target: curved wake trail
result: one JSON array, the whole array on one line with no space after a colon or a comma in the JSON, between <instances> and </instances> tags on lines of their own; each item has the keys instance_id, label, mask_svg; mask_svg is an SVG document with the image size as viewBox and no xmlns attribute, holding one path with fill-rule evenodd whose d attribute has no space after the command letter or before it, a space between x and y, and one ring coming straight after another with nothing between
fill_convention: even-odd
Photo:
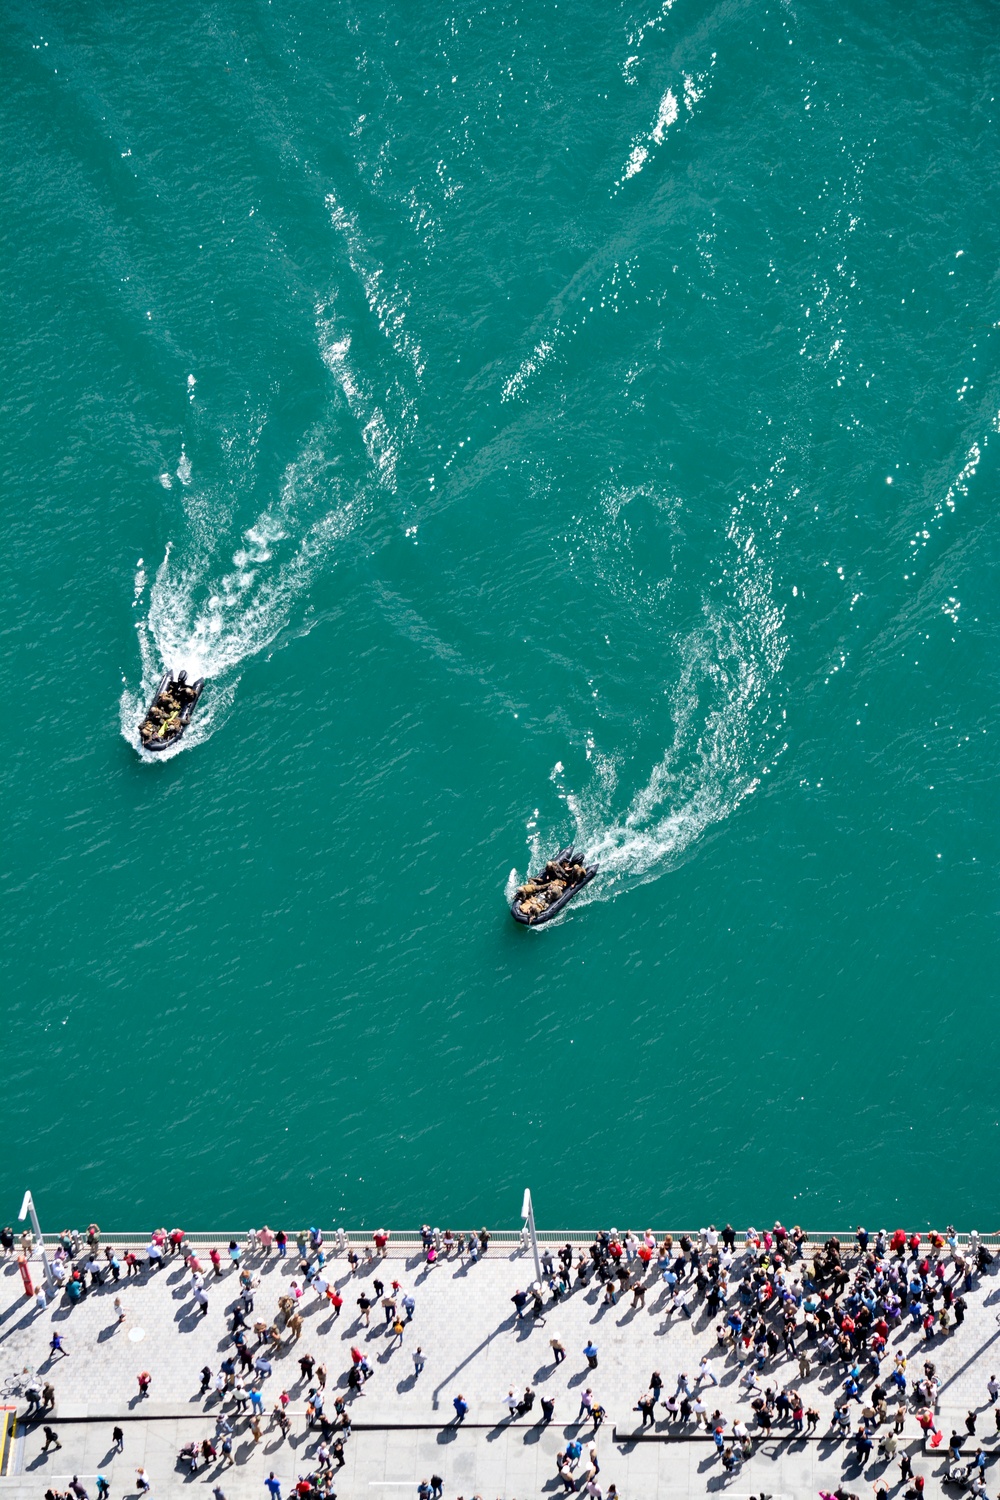
<instances>
[{"instance_id":1,"label":"curved wake trail","mask_svg":"<svg viewBox=\"0 0 1000 1500\"><path fill-rule=\"evenodd\" d=\"M680 671L669 692L672 734L660 760L622 810L620 776L627 749L599 750L596 736L588 737L588 759L593 767L592 782L581 791L564 788L562 764L551 774L572 823L574 845L600 866L600 874L574 902L575 907L612 898L671 870L709 827L727 818L756 787L785 744L770 748L784 717L775 718L771 692L787 651L782 609L774 602L772 571L757 533L769 524L759 502L773 485L780 462L755 497L757 516L744 496L731 517L726 536L734 558L718 589L703 596L701 621L679 640ZM621 596L636 592L634 579L622 578L620 568L630 557L629 541L616 524L605 534L598 572L618 568L614 590ZM539 831L534 815L528 826L532 869L570 840L566 829ZM517 884L516 872L510 873L508 900ZM646 608L656 603L645 595Z\"/></svg>"}]
</instances>

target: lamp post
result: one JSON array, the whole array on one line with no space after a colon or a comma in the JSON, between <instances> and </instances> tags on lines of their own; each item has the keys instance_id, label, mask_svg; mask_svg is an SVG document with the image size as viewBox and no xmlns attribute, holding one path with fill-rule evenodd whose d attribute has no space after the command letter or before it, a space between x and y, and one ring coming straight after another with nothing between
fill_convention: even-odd
<instances>
[{"instance_id":1,"label":"lamp post","mask_svg":"<svg viewBox=\"0 0 1000 1500\"><path fill-rule=\"evenodd\" d=\"M524 1192L521 1215L526 1222L531 1241L534 1261L536 1279L540 1286L542 1280L542 1274L539 1255L537 1236L530 1190L526 1188Z\"/></svg>"},{"instance_id":2,"label":"lamp post","mask_svg":"<svg viewBox=\"0 0 1000 1500\"><path fill-rule=\"evenodd\" d=\"M18 1218L21 1222L30 1215L33 1231L39 1246L43 1268L47 1284L50 1290L54 1287L54 1280L45 1250L44 1241L32 1195L30 1191L26 1191Z\"/></svg>"}]
</instances>

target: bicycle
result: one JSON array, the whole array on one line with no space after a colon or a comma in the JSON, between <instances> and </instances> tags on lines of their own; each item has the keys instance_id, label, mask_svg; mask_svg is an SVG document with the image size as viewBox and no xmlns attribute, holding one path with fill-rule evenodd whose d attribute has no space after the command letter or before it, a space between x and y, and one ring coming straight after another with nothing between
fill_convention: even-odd
<instances>
[{"instance_id":1,"label":"bicycle","mask_svg":"<svg viewBox=\"0 0 1000 1500\"><path fill-rule=\"evenodd\" d=\"M34 1377L34 1372L31 1368L26 1366L19 1372L15 1372L7 1376L0 1388L0 1399L6 1400L23 1396Z\"/></svg>"}]
</instances>

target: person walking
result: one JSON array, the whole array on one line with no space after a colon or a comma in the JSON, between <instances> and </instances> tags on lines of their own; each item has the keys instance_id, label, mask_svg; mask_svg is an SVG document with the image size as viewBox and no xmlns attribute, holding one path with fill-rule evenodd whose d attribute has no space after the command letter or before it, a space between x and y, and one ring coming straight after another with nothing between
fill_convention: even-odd
<instances>
[{"instance_id":1,"label":"person walking","mask_svg":"<svg viewBox=\"0 0 1000 1500\"><path fill-rule=\"evenodd\" d=\"M989 1396L989 1401L991 1405L995 1405L1000 1394L1000 1385L995 1374L992 1374L987 1382L987 1389Z\"/></svg>"},{"instance_id":2,"label":"person walking","mask_svg":"<svg viewBox=\"0 0 1000 1500\"><path fill-rule=\"evenodd\" d=\"M52 1334L49 1345L50 1351L50 1358L54 1358L56 1354L68 1357L70 1352L66 1347L62 1334L57 1331Z\"/></svg>"},{"instance_id":3,"label":"person walking","mask_svg":"<svg viewBox=\"0 0 1000 1500\"><path fill-rule=\"evenodd\" d=\"M277 1479L273 1471L271 1471L268 1477L264 1482L268 1490L272 1500L281 1500L281 1492L280 1483Z\"/></svg>"},{"instance_id":4,"label":"person walking","mask_svg":"<svg viewBox=\"0 0 1000 1500\"><path fill-rule=\"evenodd\" d=\"M98 1500L107 1500L110 1495L110 1483L106 1477L98 1473L96 1477L97 1494Z\"/></svg>"},{"instance_id":5,"label":"person walking","mask_svg":"<svg viewBox=\"0 0 1000 1500\"><path fill-rule=\"evenodd\" d=\"M458 1394L453 1400L453 1405L455 1412L455 1419L456 1423L461 1423L469 1412L469 1405L462 1394Z\"/></svg>"},{"instance_id":6,"label":"person walking","mask_svg":"<svg viewBox=\"0 0 1000 1500\"><path fill-rule=\"evenodd\" d=\"M415 1378L420 1375L425 1365L425 1358L422 1349L419 1345L414 1352L412 1357L414 1366L414 1372Z\"/></svg>"},{"instance_id":7,"label":"person walking","mask_svg":"<svg viewBox=\"0 0 1000 1500\"><path fill-rule=\"evenodd\" d=\"M139 1397L144 1398L148 1396L151 1379L151 1374L147 1371L143 1371L138 1374L137 1379L139 1390Z\"/></svg>"},{"instance_id":8,"label":"person walking","mask_svg":"<svg viewBox=\"0 0 1000 1500\"><path fill-rule=\"evenodd\" d=\"M113 1429L112 1436L112 1443L118 1453L123 1452L124 1446L124 1432L120 1425L116 1425Z\"/></svg>"},{"instance_id":9,"label":"person walking","mask_svg":"<svg viewBox=\"0 0 1000 1500\"><path fill-rule=\"evenodd\" d=\"M41 1452L46 1452L53 1447L57 1449L61 1448L62 1444L55 1430L47 1424L43 1429L45 1441Z\"/></svg>"},{"instance_id":10,"label":"person walking","mask_svg":"<svg viewBox=\"0 0 1000 1500\"><path fill-rule=\"evenodd\" d=\"M549 1341L553 1352L553 1362L556 1366L566 1358L567 1352L564 1344L558 1336L552 1336Z\"/></svg>"},{"instance_id":11,"label":"person walking","mask_svg":"<svg viewBox=\"0 0 1000 1500\"><path fill-rule=\"evenodd\" d=\"M141 1466L136 1469L136 1485L141 1495L142 1494L148 1493L152 1487L146 1471L144 1467Z\"/></svg>"}]
</instances>

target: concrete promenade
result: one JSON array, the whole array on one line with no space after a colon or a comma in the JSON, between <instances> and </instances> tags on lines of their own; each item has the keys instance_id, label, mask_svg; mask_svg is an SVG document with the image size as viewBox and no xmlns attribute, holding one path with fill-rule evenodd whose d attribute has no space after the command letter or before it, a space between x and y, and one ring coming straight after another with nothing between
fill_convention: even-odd
<instances>
[{"instance_id":1,"label":"concrete promenade","mask_svg":"<svg viewBox=\"0 0 1000 1500\"><path fill-rule=\"evenodd\" d=\"M668 1396L684 1371L694 1388L703 1355L718 1385L702 1383L707 1410L755 1426L736 1355L721 1347L702 1300L691 1317L666 1311L667 1295L652 1267L644 1306L633 1308L631 1294L610 1305L594 1280L539 1316L517 1317L510 1298L534 1279L531 1255L505 1246L474 1265L453 1257L428 1268L418 1250L391 1249L387 1260L365 1260L353 1276L342 1253L331 1259L326 1273L345 1298L339 1318L309 1289L298 1304L304 1328L297 1342L286 1334L263 1381L264 1435L257 1445L231 1397L198 1394L202 1366L216 1372L232 1347L226 1316L240 1294L235 1270L216 1278L204 1254L209 1311L202 1317L180 1256L154 1271L95 1288L73 1307L61 1296L42 1312L25 1299L16 1264L7 1260L0 1273L0 1380L27 1365L55 1387L55 1409L38 1421L20 1422L0 1483L0 1497L40 1497L48 1487L64 1490L75 1472L93 1498L98 1470L111 1481L111 1496L136 1495L135 1467L147 1468L155 1494L220 1484L227 1497L268 1496L263 1482L273 1468L287 1497L299 1475L313 1471L320 1434L305 1429L306 1382L297 1362L306 1353L326 1365L326 1412L338 1392L346 1394L352 1344L364 1351L373 1371L360 1396L347 1399L354 1426L334 1488L343 1500L397 1488L402 1495L433 1474L442 1476L446 1500L561 1494L554 1456L576 1434L585 1444L576 1476L585 1474L591 1425L578 1423L581 1393L589 1387L609 1414L596 1438L603 1495L613 1482L622 1497L708 1493L806 1497L842 1485L865 1498L882 1475L891 1494L902 1494L899 1463L878 1459L878 1439L891 1429L896 1400L889 1396L889 1422L877 1431L872 1461L859 1468L853 1442L826 1435L845 1372L840 1362L818 1365L814 1345L802 1344L813 1364L806 1378L782 1350L769 1361L760 1384L794 1387L822 1417L813 1437L795 1436L787 1423L755 1436L753 1457L728 1476L707 1433L666 1421L663 1407L641 1435L635 1405L658 1369ZM969 1455L980 1442L987 1454L986 1492L996 1497L1000 1444L986 1380L1000 1369L1000 1277L975 1276L963 1326L928 1341L905 1320L891 1335L882 1371L887 1385L896 1351L908 1354L910 1386L927 1358L935 1360L940 1387L936 1421L945 1438L939 1451L925 1455L911 1400L900 1441L932 1493L961 1493L940 1488L951 1430L963 1433L969 1410L978 1410L977 1436L964 1444ZM276 1320L279 1296L300 1280L294 1242L286 1259L254 1257L247 1263L260 1279L247 1323ZM227 1412L235 1430L233 1467L215 1461L191 1476L175 1462L181 1444L213 1436L218 1412ZM417 1307L401 1338L394 1337L376 1300L367 1328L356 1305L359 1294L372 1295L373 1275L412 1294ZM544 1427L537 1402L529 1418L510 1422L504 1397L528 1387L555 1400L554 1421ZM283 1439L270 1414L282 1389L290 1396L291 1435ZM55 1427L63 1448L42 1452L43 1422ZM451 1402L462 1393L470 1411L459 1429ZM125 1431L124 1452L112 1453L111 1431L119 1423ZM549 1340L562 1340L568 1357L555 1365ZM49 1354L52 1333L62 1334L68 1354ZM589 1340L597 1346L597 1368L590 1368L582 1352ZM137 1374L152 1375L148 1397L138 1396ZM427 1362L418 1376L412 1357L419 1344ZM735 1305L740 1261L730 1282L730 1303ZM126 1313L119 1324L112 1304L117 1294ZM852 1429L863 1407L853 1404Z\"/></svg>"}]
</instances>

